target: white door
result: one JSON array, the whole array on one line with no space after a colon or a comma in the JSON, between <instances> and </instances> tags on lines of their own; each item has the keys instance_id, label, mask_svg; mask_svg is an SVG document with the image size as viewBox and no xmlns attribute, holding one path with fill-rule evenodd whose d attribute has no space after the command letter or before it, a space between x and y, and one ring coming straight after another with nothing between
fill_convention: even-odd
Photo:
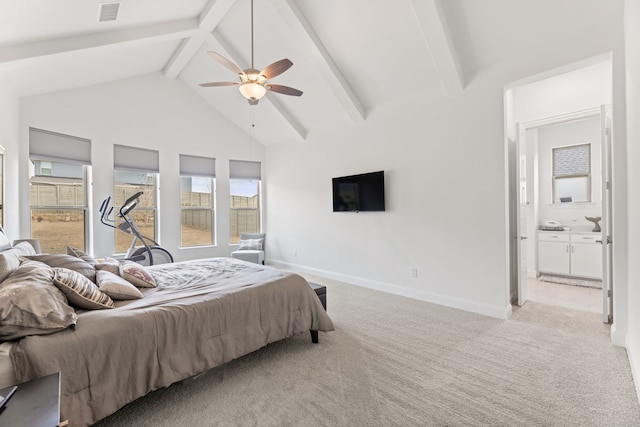
<instances>
[{"instance_id":1,"label":"white door","mask_svg":"<svg viewBox=\"0 0 640 427\"><path fill-rule=\"evenodd\" d=\"M602 163L602 212L601 229L602 257L602 275L603 309L602 320L605 324L613 322L612 273L612 266L611 221L612 217L611 212L612 201L611 188L611 140L610 121L606 107L604 105L600 107L601 141L602 151L601 161Z\"/></svg>"},{"instance_id":2,"label":"white door","mask_svg":"<svg viewBox=\"0 0 640 427\"><path fill-rule=\"evenodd\" d=\"M518 178L518 192L517 215L516 238L518 242L517 246L518 250L517 263L518 279L518 305L523 306L528 299L527 274L527 187L526 172L527 168L526 149L526 140L524 130L521 130L520 125L516 123L516 174Z\"/></svg>"}]
</instances>

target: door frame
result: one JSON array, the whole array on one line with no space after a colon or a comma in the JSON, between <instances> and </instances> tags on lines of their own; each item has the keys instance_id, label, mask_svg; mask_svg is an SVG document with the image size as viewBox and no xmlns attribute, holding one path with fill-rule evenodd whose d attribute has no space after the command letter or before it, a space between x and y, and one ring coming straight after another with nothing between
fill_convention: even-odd
<instances>
[{"instance_id":1,"label":"door frame","mask_svg":"<svg viewBox=\"0 0 640 427\"><path fill-rule=\"evenodd\" d=\"M517 273L514 277L517 285L513 287L517 293L515 300L520 307L527 301L528 290L526 279L522 278L520 270L523 259L521 253L520 244L522 237L531 238L535 236L527 236L527 230L521 230L520 210L522 193L519 184L519 173L521 158L527 151L521 152L520 145L526 146L526 140L522 141L521 138L526 137L527 131L546 126L572 122L573 121L600 117L602 125L602 111L606 110L611 111L611 106L607 105L577 111L569 113L526 122L516 122L516 137L514 143L516 144L514 164L516 165L516 173L509 176L510 180L517 180L512 185L519 190L509 195L509 203L515 205L515 232L513 239L517 242L514 246L515 250L509 252L511 256L510 265L516 268ZM612 298L609 293L609 298L607 302L605 285L608 289L612 289L611 275L605 272L610 272L612 265L610 256L607 265L603 265L603 322L612 323L612 310L607 310L612 304ZM602 230L612 230L613 217L609 215L603 215ZM608 147L610 151L611 141L611 116L605 116L605 127L609 130L607 134L608 138ZM606 208L605 197L608 197L603 188L602 198L603 210ZM608 149L603 145L606 141L602 140L602 150ZM609 155L605 161L604 155L601 162L609 161ZM602 178L603 183L611 177ZM607 173L611 175L610 164ZM601 173L605 174L604 168ZM608 274L605 279L604 274ZM609 199L609 208L611 208ZM603 231L603 235L607 234Z\"/></svg>"}]
</instances>

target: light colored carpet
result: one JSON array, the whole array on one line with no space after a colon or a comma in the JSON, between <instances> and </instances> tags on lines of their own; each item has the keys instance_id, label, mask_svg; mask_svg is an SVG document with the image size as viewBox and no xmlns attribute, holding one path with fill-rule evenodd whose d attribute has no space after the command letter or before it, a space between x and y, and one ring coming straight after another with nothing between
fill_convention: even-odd
<instances>
[{"instance_id":1,"label":"light colored carpet","mask_svg":"<svg viewBox=\"0 0 640 427\"><path fill-rule=\"evenodd\" d=\"M577 278L560 276L548 275L541 275L538 280L545 282L564 284L568 285L577 286L596 288L602 289L602 280L594 280Z\"/></svg>"},{"instance_id":2,"label":"light colored carpet","mask_svg":"<svg viewBox=\"0 0 640 427\"><path fill-rule=\"evenodd\" d=\"M532 302L517 310L507 322L324 279L315 279L328 288L328 309L337 331L320 334L320 343L314 346L306 333L274 344L189 380L155 392L138 400L97 424L101 427L117 426L514 426L640 426L640 410L625 350L610 345L609 327L601 323L598 314L552 307Z\"/></svg>"}]
</instances>

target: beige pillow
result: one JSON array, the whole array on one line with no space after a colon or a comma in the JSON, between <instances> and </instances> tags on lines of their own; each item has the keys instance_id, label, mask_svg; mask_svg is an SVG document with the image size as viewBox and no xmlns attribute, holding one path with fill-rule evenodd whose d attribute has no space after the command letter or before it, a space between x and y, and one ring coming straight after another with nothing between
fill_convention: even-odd
<instances>
[{"instance_id":1,"label":"beige pillow","mask_svg":"<svg viewBox=\"0 0 640 427\"><path fill-rule=\"evenodd\" d=\"M99 270L105 270L119 276L120 274L120 262L116 259L107 257L107 258L97 260L97 264L95 266L96 271Z\"/></svg>"},{"instance_id":2,"label":"beige pillow","mask_svg":"<svg viewBox=\"0 0 640 427\"><path fill-rule=\"evenodd\" d=\"M138 287L153 288L157 286L157 285L154 279L145 267L133 261L125 261L120 264L120 276Z\"/></svg>"},{"instance_id":3,"label":"beige pillow","mask_svg":"<svg viewBox=\"0 0 640 427\"><path fill-rule=\"evenodd\" d=\"M50 334L59 331L76 324L77 316L73 308L68 305L65 295L53 285L53 269L47 265L34 261L25 261L7 279L0 283L0 341L14 340L25 336Z\"/></svg>"},{"instance_id":4,"label":"beige pillow","mask_svg":"<svg viewBox=\"0 0 640 427\"><path fill-rule=\"evenodd\" d=\"M115 300L127 300L143 298L143 294L131 283L121 277L106 270L98 270L96 273L96 278L99 289L110 297Z\"/></svg>"},{"instance_id":5,"label":"beige pillow","mask_svg":"<svg viewBox=\"0 0 640 427\"><path fill-rule=\"evenodd\" d=\"M82 259L70 255L62 254L42 254L36 255L27 256L26 258L42 262L54 268L64 268L78 272L93 282L95 282L95 268Z\"/></svg>"},{"instance_id":6,"label":"beige pillow","mask_svg":"<svg viewBox=\"0 0 640 427\"><path fill-rule=\"evenodd\" d=\"M81 259L93 266L97 265L97 260L92 256L88 254L82 250L69 246L68 245L66 249L67 251L67 255L73 256Z\"/></svg>"},{"instance_id":7,"label":"beige pillow","mask_svg":"<svg viewBox=\"0 0 640 427\"><path fill-rule=\"evenodd\" d=\"M66 295L69 302L77 307L89 310L96 309L114 308L113 300L106 294L101 291L94 283L80 273L69 269L56 267L54 270L53 284L57 287Z\"/></svg>"}]
</instances>

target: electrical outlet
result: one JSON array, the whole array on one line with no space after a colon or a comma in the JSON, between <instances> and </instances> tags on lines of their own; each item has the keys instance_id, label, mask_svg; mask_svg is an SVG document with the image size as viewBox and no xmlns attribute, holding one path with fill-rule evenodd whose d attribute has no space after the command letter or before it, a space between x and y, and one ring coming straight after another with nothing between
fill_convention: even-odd
<instances>
[{"instance_id":1,"label":"electrical outlet","mask_svg":"<svg viewBox=\"0 0 640 427\"><path fill-rule=\"evenodd\" d=\"M411 277L416 278L418 276L418 272L417 268L412 268L411 271Z\"/></svg>"}]
</instances>

